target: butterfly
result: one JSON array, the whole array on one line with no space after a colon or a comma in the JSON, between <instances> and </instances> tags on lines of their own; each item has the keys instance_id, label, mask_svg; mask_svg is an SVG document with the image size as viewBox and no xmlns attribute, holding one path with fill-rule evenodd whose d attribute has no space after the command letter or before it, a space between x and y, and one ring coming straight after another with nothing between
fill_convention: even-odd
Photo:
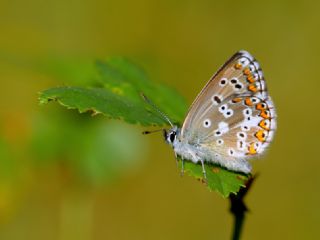
<instances>
[{"instance_id":1,"label":"butterfly","mask_svg":"<svg viewBox=\"0 0 320 240\"><path fill-rule=\"evenodd\" d=\"M250 173L252 168L248 160L263 154L272 141L274 133L276 129L276 114L273 102L268 93L266 83L261 69L259 64L251 54L246 51L238 51L215 73L195 99L188 112L181 128L174 126L167 116L163 114L162 115L173 127L169 130L164 130L164 136L167 143L172 146L176 156L180 157L182 161L182 173L183 171L183 161L190 161L194 163L201 163L204 177L206 180L205 162L214 163L233 171L246 173Z\"/></svg>"}]
</instances>

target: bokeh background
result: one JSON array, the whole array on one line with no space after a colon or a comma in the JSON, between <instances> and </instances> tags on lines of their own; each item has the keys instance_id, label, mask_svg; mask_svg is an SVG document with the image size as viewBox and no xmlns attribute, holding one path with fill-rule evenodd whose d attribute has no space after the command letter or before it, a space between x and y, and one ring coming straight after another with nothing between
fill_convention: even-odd
<instances>
[{"instance_id":1,"label":"bokeh background","mask_svg":"<svg viewBox=\"0 0 320 240\"><path fill-rule=\"evenodd\" d=\"M50 0L42 1L0 0L0 228L0 239L96 240L101 239L230 239L232 227L232 218L228 211L228 201L209 191L193 178L179 176L171 149L164 142L160 133L142 137L140 127L66 110L56 104L38 106L38 92L49 87L80 81L90 74L90 62L110 56L126 56L144 68L152 80L165 83L177 89L190 103L213 73L238 49L247 49L260 61L278 112L278 129L275 139L266 156L253 164L259 176L246 200L250 210L244 226L243 239L315 239L319 234L320 214L319 135L319 107L320 3L316 1L172 1L167 0L157 1L144 0L128 1ZM65 70L63 63L74 64L76 70L83 66L83 72Z\"/></svg>"}]
</instances>

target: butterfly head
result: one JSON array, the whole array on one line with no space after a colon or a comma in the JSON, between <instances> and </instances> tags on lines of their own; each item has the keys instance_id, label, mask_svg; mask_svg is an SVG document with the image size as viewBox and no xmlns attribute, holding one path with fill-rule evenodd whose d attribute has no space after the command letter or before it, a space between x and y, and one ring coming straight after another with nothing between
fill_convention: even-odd
<instances>
[{"instance_id":1,"label":"butterfly head","mask_svg":"<svg viewBox=\"0 0 320 240\"><path fill-rule=\"evenodd\" d=\"M168 144L173 145L180 133L180 129L176 126L173 127L169 130L164 129L163 132L165 140Z\"/></svg>"}]
</instances>

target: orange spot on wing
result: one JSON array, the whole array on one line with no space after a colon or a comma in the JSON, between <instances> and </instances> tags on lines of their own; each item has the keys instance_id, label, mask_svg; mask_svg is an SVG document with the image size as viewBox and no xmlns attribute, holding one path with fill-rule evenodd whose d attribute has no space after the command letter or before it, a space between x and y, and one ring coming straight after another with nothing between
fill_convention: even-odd
<instances>
[{"instance_id":1,"label":"orange spot on wing","mask_svg":"<svg viewBox=\"0 0 320 240\"><path fill-rule=\"evenodd\" d=\"M260 142L264 142L266 138L266 135L264 130L259 130L255 135L255 136Z\"/></svg>"},{"instance_id":2,"label":"orange spot on wing","mask_svg":"<svg viewBox=\"0 0 320 240\"><path fill-rule=\"evenodd\" d=\"M256 109L259 110L265 110L266 108L266 106L262 106L265 104L259 103L256 105Z\"/></svg>"},{"instance_id":3,"label":"orange spot on wing","mask_svg":"<svg viewBox=\"0 0 320 240\"><path fill-rule=\"evenodd\" d=\"M266 120L261 120L259 124L259 126L265 130L269 131L270 129L267 127Z\"/></svg>"},{"instance_id":4,"label":"orange spot on wing","mask_svg":"<svg viewBox=\"0 0 320 240\"><path fill-rule=\"evenodd\" d=\"M253 104L250 97L249 97L245 99L245 104L248 106L252 106Z\"/></svg>"},{"instance_id":5,"label":"orange spot on wing","mask_svg":"<svg viewBox=\"0 0 320 240\"><path fill-rule=\"evenodd\" d=\"M250 155L253 155L257 153L257 152L254 146L254 142L253 144L252 142L248 148L249 153L248 151L249 156Z\"/></svg>"},{"instance_id":6,"label":"orange spot on wing","mask_svg":"<svg viewBox=\"0 0 320 240\"><path fill-rule=\"evenodd\" d=\"M262 110L260 114L261 117L265 119L270 119L270 116L268 111L264 110Z\"/></svg>"},{"instance_id":7,"label":"orange spot on wing","mask_svg":"<svg viewBox=\"0 0 320 240\"><path fill-rule=\"evenodd\" d=\"M248 76L248 75L252 74L251 73L249 68L245 68L243 71L244 74Z\"/></svg>"},{"instance_id":8,"label":"orange spot on wing","mask_svg":"<svg viewBox=\"0 0 320 240\"><path fill-rule=\"evenodd\" d=\"M241 101L243 99L239 98L236 98L232 99L233 104L234 103L237 103Z\"/></svg>"},{"instance_id":9,"label":"orange spot on wing","mask_svg":"<svg viewBox=\"0 0 320 240\"><path fill-rule=\"evenodd\" d=\"M257 92L257 89L255 85L254 84L250 84L248 87L248 90L253 92Z\"/></svg>"},{"instance_id":10,"label":"orange spot on wing","mask_svg":"<svg viewBox=\"0 0 320 240\"><path fill-rule=\"evenodd\" d=\"M237 63L234 65L235 69L241 69L242 67L243 66L239 63Z\"/></svg>"},{"instance_id":11,"label":"orange spot on wing","mask_svg":"<svg viewBox=\"0 0 320 240\"><path fill-rule=\"evenodd\" d=\"M255 81L255 80L252 75L250 75L247 77L247 81L250 83L256 82Z\"/></svg>"}]
</instances>

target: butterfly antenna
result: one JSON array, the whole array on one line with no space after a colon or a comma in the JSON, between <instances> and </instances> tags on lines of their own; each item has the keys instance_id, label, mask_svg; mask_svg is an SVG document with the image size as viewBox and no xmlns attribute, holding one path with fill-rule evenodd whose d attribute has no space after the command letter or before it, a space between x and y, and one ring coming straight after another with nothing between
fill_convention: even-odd
<instances>
[{"instance_id":1,"label":"butterfly antenna","mask_svg":"<svg viewBox=\"0 0 320 240\"><path fill-rule=\"evenodd\" d=\"M172 126L170 127L174 127L174 126L168 117L161 111L160 110L153 102L142 93L141 94L141 95L145 102L146 102L156 110L162 117L164 119Z\"/></svg>"},{"instance_id":2,"label":"butterfly antenna","mask_svg":"<svg viewBox=\"0 0 320 240\"><path fill-rule=\"evenodd\" d=\"M163 129L159 129L151 131L145 131L141 133L145 135L149 134L161 131L163 131Z\"/></svg>"}]
</instances>

